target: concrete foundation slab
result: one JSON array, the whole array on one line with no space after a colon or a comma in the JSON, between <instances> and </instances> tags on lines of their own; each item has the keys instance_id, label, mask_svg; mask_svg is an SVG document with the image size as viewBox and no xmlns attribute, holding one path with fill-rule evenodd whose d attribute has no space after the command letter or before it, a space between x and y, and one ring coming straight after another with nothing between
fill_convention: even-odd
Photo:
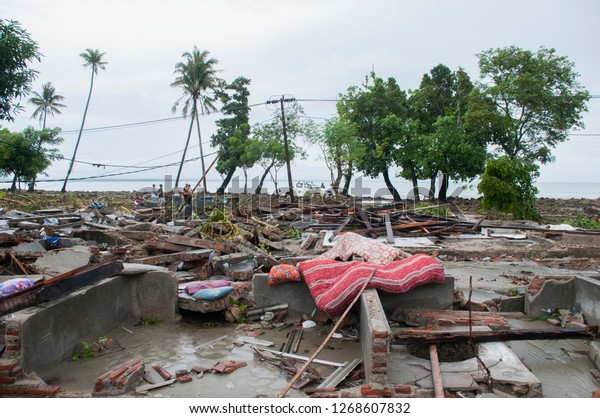
<instances>
[{"instance_id":1,"label":"concrete foundation slab","mask_svg":"<svg viewBox=\"0 0 600 418\"><path fill-rule=\"evenodd\" d=\"M90 262L92 258L92 253L90 247L84 246L76 246L69 249L48 251L44 256L37 259L33 266L38 272L47 274L52 276L56 276L62 274L80 267L87 266Z\"/></svg>"}]
</instances>

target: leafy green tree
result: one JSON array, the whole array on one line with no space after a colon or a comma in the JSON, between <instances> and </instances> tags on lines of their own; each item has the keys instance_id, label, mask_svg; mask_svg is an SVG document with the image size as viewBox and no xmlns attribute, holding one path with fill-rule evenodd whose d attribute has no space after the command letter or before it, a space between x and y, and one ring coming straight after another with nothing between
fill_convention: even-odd
<instances>
[{"instance_id":1,"label":"leafy green tree","mask_svg":"<svg viewBox=\"0 0 600 418\"><path fill-rule=\"evenodd\" d=\"M194 122L196 119L202 168L203 174L206 172L200 127L199 123L198 112L209 113L217 109L214 105L215 97L207 93L212 92L217 87L219 79L216 75L217 71L214 67L218 64L218 60L208 57L209 51L201 51L195 46L192 52L186 52L182 54L184 61L178 62L175 67L176 80L170 85L173 87L181 87L184 91L184 96L177 101L171 110L175 112L181 100L185 99L182 111L184 116L191 115L191 120L185 147L175 183L175 187L178 187L180 177L189 143ZM205 192L207 191L206 176L203 175L203 187Z\"/></svg>"},{"instance_id":2,"label":"leafy green tree","mask_svg":"<svg viewBox=\"0 0 600 418\"><path fill-rule=\"evenodd\" d=\"M361 88L353 86L348 89L345 95L341 95L338 104L338 113L341 119L354 127L357 137L357 150L356 168L372 178L382 175L388 189L395 200L402 200L392 183L389 174L389 169L394 163L399 162L405 173L409 173L410 178L416 183L417 175L414 162L409 158L403 158L408 154L404 152L408 147L411 137L408 125L408 108L406 91L401 90L394 78L382 79L372 73L370 77L372 84L365 85Z\"/></svg>"},{"instance_id":3,"label":"leafy green tree","mask_svg":"<svg viewBox=\"0 0 600 418\"><path fill-rule=\"evenodd\" d=\"M249 147L257 147L257 142L249 140L249 118L250 108L248 103L250 79L239 77L230 84L221 81L215 92L217 97L223 102L221 110L224 117L216 122L218 128L216 133L212 136L212 147L218 147L220 152L216 167L217 171L224 176L222 184L217 190L217 194L223 194L238 167L243 167L242 159L252 151L245 150Z\"/></svg>"},{"instance_id":4,"label":"leafy green tree","mask_svg":"<svg viewBox=\"0 0 600 418\"><path fill-rule=\"evenodd\" d=\"M62 158L57 149L40 146L40 144L57 145L62 143L63 139L58 136L60 129L46 129L38 131L31 127L27 127L23 132L12 133L6 129L0 130L0 142L2 146L0 149L0 174L4 176L13 176L13 181L11 187L12 192L17 189L17 183L28 180L41 173L50 166L51 162Z\"/></svg>"},{"instance_id":5,"label":"leafy green tree","mask_svg":"<svg viewBox=\"0 0 600 418\"><path fill-rule=\"evenodd\" d=\"M72 170L81 138L92 94L94 82L94 78L98 73L99 69L105 70L107 63L108 62L102 61L105 54L105 52L88 48L82 53L80 55L84 60L84 67L90 67L91 71L90 87L78 136L72 158L71 158L69 167L62 187L61 192L66 192L66 186Z\"/></svg>"},{"instance_id":6,"label":"leafy green tree","mask_svg":"<svg viewBox=\"0 0 600 418\"><path fill-rule=\"evenodd\" d=\"M15 115L23 109L19 101L31 91L31 84L37 77L38 72L28 66L36 61L39 62L41 58L37 43L31 39L30 35L17 21L0 19L0 120L13 121Z\"/></svg>"},{"instance_id":7,"label":"leafy green tree","mask_svg":"<svg viewBox=\"0 0 600 418\"><path fill-rule=\"evenodd\" d=\"M349 183L354 171L353 159L356 158L355 152L356 146L356 135L353 126L337 118L333 118L326 121L321 135L317 139L316 143L322 150L326 165L330 171L330 178L331 186L335 193L338 193L341 181L345 180L344 194L347 194Z\"/></svg>"},{"instance_id":8,"label":"leafy green tree","mask_svg":"<svg viewBox=\"0 0 600 418\"><path fill-rule=\"evenodd\" d=\"M262 156L258 162L265 170L254 193L259 194L267 174L270 174L277 191L277 170L283 165L280 165L282 154L283 160L282 164L286 164L285 154L283 126L281 122L281 114L280 110L274 110L272 121L262 124L258 124L253 127L253 137L261 141ZM295 101L290 103L285 110L285 120L288 143L289 158L291 162L296 158L306 159L306 153L297 143L297 139L302 138L308 142L312 142L318 133L314 123L304 117L305 113L303 107Z\"/></svg>"},{"instance_id":9,"label":"leafy green tree","mask_svg":"<svg viewBox=\"0 0 600 418\"><path fill-rule=\"evenodd\" d=\"M441 172L441 181L438 199L446 200L449 179L453 178L465 181L472 179L483 172L486 156L486 143L474 132L464 125L464 115L474 87L468 75L461 69L453 73L447 66L440 64L423 76L419 89L413 92L410 98L411 117L416 123L418 149L413 157L418 160L422 176L430 179L429 199L433 199L438 175Z\"/></svg>"},{"instance_id":10,"label":"leafy green tree","mask_svg":"<svg viewBox=\"0 0 600 418\"><path fill-rule=\"evenodd\" d=\"M37 107L32 115L32 118L39 118L40 125L45 130L48 113L52 116L56 114L61 114L60 109L67 106L61 103L64 99L64 97L56 94L55 88L50 81L42 86L42 93L33 92L33 96L28 101Z\"/></svg>"},{"instance_id":11,"label":"leafy green tree","mask_svg":"<svg viewBox=\"0 0 600 418\"><path fill-rule=\"evenodd\" d=\"M487 50L478 55L480 72L483 81L480 96L470 102L465 121L491 144L497 146L497 155L506 155L513 159L518 158L528 162L537 162L543 164L553 161L552 150L558 144L567 140L571 129L583 127L582 113L586 111L589 94L580 84L572 62L565 57L557 55L554 49L542 48L535 53L512 46L505 48Z\"/></svg>"},{"instance_id":12,"label":"leafy green tree","mask_svg":"<svg viewBox=\"0 0 600 418\"><path fill-rule=\"evenodd\" d=\"M478 185L478 191L483 194L481 205L486 210L496 210L501 212L514 214L517 219L524 219L537 220L539 215L535 207L535 198L538 190L533 184L538 174L536 165L523 159L504 156L489 161Z\"/></svg>"},{"instance_id":13,"label":"leafy green tree","mask_svg":"<svg viewBox=\"0 0 600 418\"><path fill-rule=\"evenodd\" d=\"M254 125L252 131L254 138L260 141L261 158L257 161L264 171L260 178L258 186L255 191L256 195L260 193L267 175L270 175L277 193L278 189L277 182L278 184L277 174L278 170L286 164L285 151L283 136L283 128L280 122L280 112L276 109L270 122ZM286 125L289 147L289 157L291 161L297 158L306 159L306 153L304 149L297 144L296 140L301 137L308 138L313 138L316 134L315 128L313 123L303 118L304 114L304 110L297 102L293 102L286 110Z\"/></svg>"}]
</instances>

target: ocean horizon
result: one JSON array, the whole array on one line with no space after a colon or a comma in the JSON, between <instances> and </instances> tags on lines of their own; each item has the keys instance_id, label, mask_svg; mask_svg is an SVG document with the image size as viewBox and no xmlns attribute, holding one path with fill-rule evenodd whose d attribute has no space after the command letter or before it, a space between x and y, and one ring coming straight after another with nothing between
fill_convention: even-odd
<instances>
[{"instance_id":1,"label":"ocean horizon","mask_svg":"<svg viewBox=\"0 0 600 418\"><path fill-rule=\"evenodd\" d=\"M67 191L113 191L144 192L150 189L154 183L157 187L162 184L167 192L175 185L171 175L132 179L101 179L69 180ZM575 198L596 199L600 198L600 182L537 182L538 198L547 198L570 199ZM357 196L370 197L391 197L382 179L374 179L358 176L352 179L350 190L350 194ZM476 188L477 183L461 183L451 182L448 192L448 196L453 195L462 198L477 198L481 197ZM37 190L57 191L61 189L63 180L47 180L42 178L36 185ZM411 193L412 183L403 179L396 178L391 181L404 199ZM226 193L242 193L244 188L244 180L242 176L234 176L227 188ZM209 193L214 193L223 181L219 178L208 178L207 187ZM275 193L275 184L269 180L264 182L262 192L270 194ZM311 181L316 188L323 184L328 186L328 181L321 179L303 179L294 179L294 184L298 181ZM258 184L258 177L253 179L248 178L248 193L253 193ZM179 183L180 188L188 183L193 186L198 183L198 179L182 178ZM424 193L428 190L429 181L420 181L419 186ZM277 187L282 188L287 187L287 179L278 180ZM1 179L5 190L10 186L10 179Z\"/></svg>"}]
</instances>

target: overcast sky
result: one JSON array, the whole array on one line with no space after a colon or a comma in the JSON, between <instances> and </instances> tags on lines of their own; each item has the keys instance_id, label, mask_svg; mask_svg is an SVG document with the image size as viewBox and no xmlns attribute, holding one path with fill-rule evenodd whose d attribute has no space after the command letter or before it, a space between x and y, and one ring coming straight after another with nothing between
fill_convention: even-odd
<instances>
[{"instance_id":1,"label":"overcast sky","mask_svg":"<svg viewBox=\"0 0 600 418\"><path fill-rule=\"evenodd\" d=\"M372 68L381 77L394 76L403 90L417 88L424 73L441 62L455 71L461 65L474 80L479 77L476 54L488 49L513 45L535 51L542 46L551 47L574 62L581 83L591 94L600 95L600 24L600 4L597 0L543 1L510 0L498 1L305 0L301 1L269 0L170 0L102 0L3 0L0 4L0 17L19 21L39 45L44 59L34 67L40 72L33 89L40 92L42 83L52 82L68 108L47 124L63 128L65 141L60 149L65 157L71 157L89 89L90 72L79 55L87 48L100 49L109 65L96 78L85 128L94 128L172 118L171 108L183 92L170 86L175 77L174 68L183 53L197 47L219 61L220 76L230 82L238 76L250 77L250 104L263 103L273 96L287 94L299 99L320 99L324 100L301 102L307 114L318 122L335 114L334 99L351 85L360 85ZM77 160L107 164L166 164L180 159L190 120L176 120L128 128L84 132ZM556 162L542 168L540 181L600 181L598 158L600 154L600 98L589 102L589 112L583 117L587 128L555 150ZM329 174L315 149L308 160L294 162L294 178L327 179ZM30 117L34 108L28 104L14 123L3 123L9 130L20 130L29 125L38 126ZM201 117L202 139L209 141L219 115ZM76 164L72 178L106 173L110 170ZM251 124L270 120L272 111L261 105L252 108ZM67 163L54 163L48 173L52 179L65 177ZM192 162L184 168L183 177L200 178L200 162ZM142 177L176 174L176 168L164 168ZM199 156L198 141L194 136L189 157Z\"/></svg>"}]
</instances>

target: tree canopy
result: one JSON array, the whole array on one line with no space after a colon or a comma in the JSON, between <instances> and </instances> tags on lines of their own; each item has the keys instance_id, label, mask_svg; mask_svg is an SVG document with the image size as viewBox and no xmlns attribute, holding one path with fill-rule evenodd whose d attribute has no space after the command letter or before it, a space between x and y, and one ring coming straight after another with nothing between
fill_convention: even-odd
<instances>
[{"instance_id":1,"label":"tree canopy","mask_svg":"<svg viewBox=\"0 0 600 418\"><path fill-rule=\"evenodd\" d=\"M252 159L248 156L253 152L247 148L257 147L256 143L249 138L250 132L249 120L250 108L248 104L248 98L250 94L248 87L251 81L244 77L239 77L229 84L222 80L215 91L216 95L223 103L221 110L224 117L216 121L217 131L212 137L211 146L219 148L219 157L216 167L217 171L225 176L221 185L217 190L217 194L223 194L237 168L242 168Z\"/></svg>"},{"instance_id":2,"label":"tree canopy","mask_svg":"<svg viewBox=\"0 0 600 418\"><path fill-rule=\"evenodd\" d=\"M29 66L35 62L40 61L41 57L37 43L31 39L30 34L16 21L0 19L0 120L13 121L16 114L21 111L22 107L19 100L27 95L31 90L31 84L37 78L38 72Z\"/></svg>"},{"instance_id":3,"label":"tree canopy","mask_svg":"<svg viewBox=\"0 0 600 418\"><path fill-rule=\"evenodd\" d=\"M31 127L27 127L23 132L11 132L7 129L0 130L0 175L7 176L13 176L13 180L11 190L16 190L19 182L28 182L37 175L44 172L50 165L52 161L62 158L57 149L44 147L44 145L58 145L64 140L59 135L60 129L46 129L38 131Z\"/></svg>"},{"instance_id":4,"label":"tree canopy","mask_svg":"<svg viewBox=\"0 0 600 418\"><path fill-rule=\"evenodd\" d=\"M481 92L468 109L465 121L491 144L496 146L498 150L497 154L544 164L553 161L552 150L558 144L568 139L569 130L583 127L583 114L587 109L589 94L580 84L572 62L565 57L557 55L555 50L550 48L541 48L536 52L527 51L512 45L506 48L490 49L478 54L481 83L480 88Z\"/></svg>"}]
</instances>

